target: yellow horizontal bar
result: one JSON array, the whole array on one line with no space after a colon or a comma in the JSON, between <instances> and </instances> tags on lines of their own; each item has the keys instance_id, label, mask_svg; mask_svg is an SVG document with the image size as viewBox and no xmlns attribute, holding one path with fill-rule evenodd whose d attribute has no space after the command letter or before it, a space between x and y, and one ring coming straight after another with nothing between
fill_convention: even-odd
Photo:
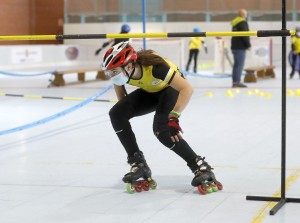
<instances>
[{"instance_id":1,"label":"yellow horizontal bar","mask_svg":"<svg viewBox=\"0 0 300 223\"><path fill-rule=\"evenodd\" d=\"M17 35L15 36L0 36L0 41L4 41L21 40L56 40L56 35Z\"/></svg>"},{"instance_id":2,"label":"yellow horizontal bar","mask_svg":"<svg viewBox=\"0 0 300 223\"><path fill-rule=\"evenodd\" d=\"M209 37L224 36L257 36L257 31L244 31L242 32L206 32L206 36L208 37L211 36Z\"/></svg>"},{"instance_id":3,"label":"yellow horizontal bar","mask_svg":"<svg viewBox=\"0 0 300 223\"><path fill-rule=\"evenodd\" d=\"M82 98L70 97L64 97L61 99L66 100L72 100L81 101L86 100L86 98Z\"/></svg>"},{"instance_id":4,"label":"yellow horizontal bar","mask_svg":"<svg viewBox=\"0 0 300 223\"><path fill-rule=\"evenodd\" d=\"M106 34L107 38L165 38L169 37L169 33L130 33L126 34ZM205 32L206 36L214 37L219 36L257 36L257 31L245 31L243 32Z\"/></svg>"},{"instance_id":5,"label":"yellow horizontal bar","mask_svg":"<svg viewBox=\"0 0 300 223\"><path fill-rule=\"evenodd\" d=\"M106 34L107 38L161 38L168 37L168 33L131 33L127 34Z\"/></svg>"},{"instance_id":6,"label":"yellow horizontal bar","mask_svg":"<svg viewBox=\"0 0 300 223\"><path fill-rule=\"evenodd\" d=\"M5 36L0 36L0 41L4 41L25 40L48 40L67 39L94 39L117 38L161 38L184 37L190 37L194 35L191 33L179 33L181 32L174 33L170 33L163 32L159 33L139 33L117 34L78 34L62 35L56 36L58 35L27 35ZM245 31L243 32L202 32L200 35L204 37L231 36L257 36L259 31ZM295 30L289 30L290 35L295 35ZM199 36L199 32L198 34L194 33ZM267 31L269 30L264 30ZM276 30L279 31L281 30Z\"/></svg>"},{"instance_id":7,"label":"yellow horizontal bar","mask_svg":"<svg viewBox=\"0 0 300 223\"><path fill-rule=\"evenodd\" d=\"M294 29L292 30L290 30L291 37L292 36L296 34L296 30Z\"/></svg>"},{"instance_id":8,"label":"yellow horizontal bar","mask_svg":"<svg viewBox=\"0 0 300 223\"><path fill-rule=\"evenodd\" d=\"M42 98L42 96L36 95L24 95L25 98L40 98L38 99Z\"/></svg>"}]
</instances>

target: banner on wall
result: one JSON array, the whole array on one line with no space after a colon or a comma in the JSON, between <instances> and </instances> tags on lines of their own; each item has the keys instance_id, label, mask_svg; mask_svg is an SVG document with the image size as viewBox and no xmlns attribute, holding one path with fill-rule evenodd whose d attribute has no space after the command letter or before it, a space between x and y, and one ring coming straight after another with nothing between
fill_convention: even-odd
<instances>
[{"instance_id":1,"label":"banner on wall","mask_svg":"<svg viewBox=\"0 0 300 223\"><path fill-rule=\"evenodd\" d=\"M41 62L42 62L42 48L40 47L13 47L11 53L11 60L13 64L34 63Z\"/></svg>"},{"instance_id":2,"label":"banner on wall","mask_svg":"<svg viewBox=\"0 0 300 223\"><path fill-rule=\"evenodd\" d=\"M267 44L262 44L260 45L256 45L252 46L251 53L252 60L253 62L252 66L259 66L270 65L270 46Z\"/></svg>"}]
</instances>

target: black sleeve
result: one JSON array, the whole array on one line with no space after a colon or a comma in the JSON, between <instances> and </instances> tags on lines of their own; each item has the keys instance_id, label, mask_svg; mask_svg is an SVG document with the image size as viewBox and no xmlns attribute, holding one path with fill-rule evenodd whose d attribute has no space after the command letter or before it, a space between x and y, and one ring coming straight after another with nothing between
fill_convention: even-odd
<instances>
[{"instance_id":1,"label":"black sleeve","mask_svg":"<svg viewBox=\"0 0 300 223\"><path fill-rule=\"evenodd\" d=\"M154 65L152 71L153 77L160 79L164 81L168 84L170 84L176 73L176 71L169 67L164 65Z\"/></svg>"},{"instance_id":2,"label":"black sleeve","mask_svg":"<svg viewBox=\"0 0 300 223\"><path fill-rule=\"evenodd\" d=\"M115 40L114 38L113 46L121 42L129 41L129 38L116 38Z\"/></svg>"},{"instance_id":3,"label":"black sleeve","mask_svg":"<svg viewBox=\"0 0 300 223\"><path fill-rule=\"evenodd\" d=\"M291 46L291 50L294 51L295 49L295 44L292 43Z\"/></svg>"},{"instance_id":4,"label":"black sleeve","mask_svg":"<svg viewBox=\"0 0 300 223\"><path fill-rule=\"evenodd\" d=\"M238 31L249 31L249 27L247 22L240 22L242 23L238 24ZM251 37L247 36L245 37L241 37L242 41L246 47L246 48L250 48L251 47L250 38Z\"/></svg>"},{"instance_id":5,"label":"black sleeve","mask_svg":"<svg viewBox=\"0 0 300 223\"><path fill-rule=\"evenodd\" d=\"M109 42L105 42L102 44L102 48L104 48L109 45Z\"/></svg>"}]
</instances>

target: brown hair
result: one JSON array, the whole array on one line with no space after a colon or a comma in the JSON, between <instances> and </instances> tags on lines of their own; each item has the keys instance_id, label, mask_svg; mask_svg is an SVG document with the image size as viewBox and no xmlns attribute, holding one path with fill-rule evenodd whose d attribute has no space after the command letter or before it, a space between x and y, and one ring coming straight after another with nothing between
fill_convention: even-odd
<instances>
[{"instance_id":1,"label":"brown hair","mask_svg":"<svg viewBox=\"0 0 300 223\"><path fill-rule=\"evenodd\" d=\"M160 65L164 65L168 67L169 67L169 65L162 57L157 54L152 50L141 50L137 52L137 58L136 62L144 66Z\"/></svg>"}]
</instances>

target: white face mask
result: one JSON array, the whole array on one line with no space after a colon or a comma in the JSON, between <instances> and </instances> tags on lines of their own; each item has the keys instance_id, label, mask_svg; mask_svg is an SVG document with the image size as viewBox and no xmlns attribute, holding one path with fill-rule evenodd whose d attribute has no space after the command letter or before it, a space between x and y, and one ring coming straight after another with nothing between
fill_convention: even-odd
<instances>
[{"instance_id":1,"label":"white face mask","mask_svg":"<svg viewBox=\"0 0 300 223\"><path fill-rule=\"evenodd\" d=\"M116 85L120 86L124 85L128 82L129 78L127 75L122 72L112 77L111 78L112 82Z\"/></svg>"}]
</instances>

